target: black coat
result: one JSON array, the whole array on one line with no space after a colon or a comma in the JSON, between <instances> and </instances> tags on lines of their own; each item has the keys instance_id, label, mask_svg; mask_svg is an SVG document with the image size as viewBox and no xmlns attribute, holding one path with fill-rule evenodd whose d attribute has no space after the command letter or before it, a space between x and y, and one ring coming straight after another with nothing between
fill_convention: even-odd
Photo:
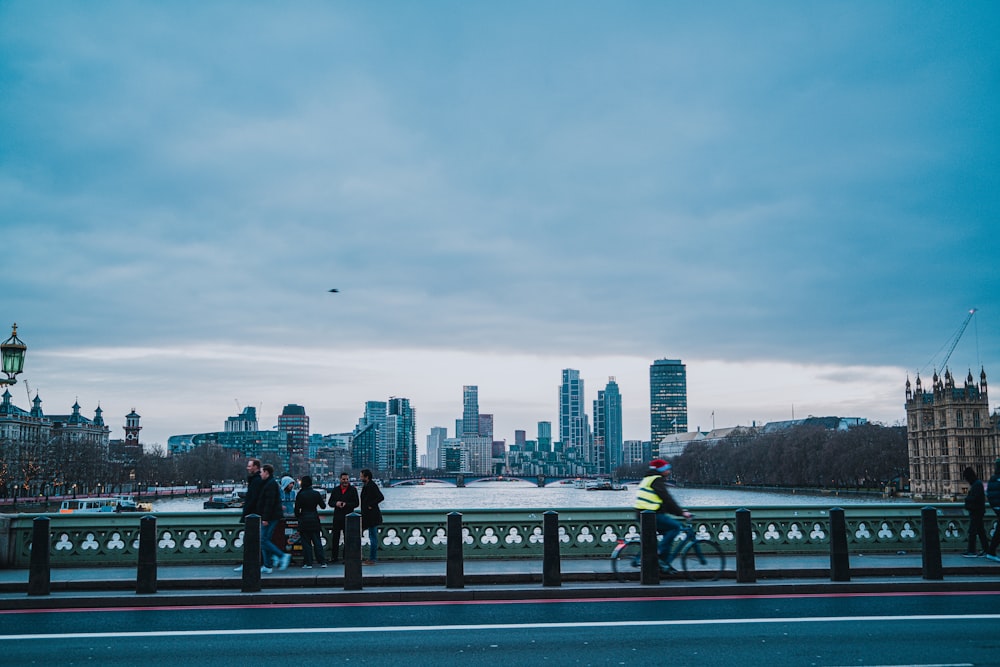
<instances>
[{"instance_id":1,"label":"black coat","mask_svg":"<svg viewBox=\"0 0 1000 667\"><path fill-rule=\"evenodd\" d=\"M299 491L295 498L294 511L295 516L298 520L298 525L300 530L318 531L321 527L318 509L327 507L322 494L315 489L310 487Z\"/></svg>"},{"instance_id":2,"label":"black coat","mask_svg":"<svg viewBox=\"0 0 1000 667\"><path fill-rule=\"evenodd\" d=\"M242 510L240 522L245 522L245 517L251 514L259 514L259 504L261 492L264 482L259 472L253 475L248 477L246 494L244 498L244 504Z\"/></svg>"},{"instance_id":3,"label":"black coat","mask_svg":"<svg viewBox=\"0 0 1000 667\"><path fill-rule=\"evenodd\" d=\"M284 516L283 506L281 500L281 490L277 482L274 478L270 478L264 482L261 491L257 511L263 521L280 521Z\"/></svg>"},{"instance_id":4,"label":"black coat","mask_svg":"<svg viewBox=\"0 0 1000 667\"><path fill-rule=\"evenodd\" d=\"M986 508L986 496L983 483L977 479L970 485L968 493L965 499L964 505L970 516L975 516L984 517Z\"/></svg>"},{"instance_id":5,"label":"black coat","mask_svg":"<svg viewBox=\"0 0 1000 667\"><path fill-rule=\"evenodd\" d=\"M365 529L372 526L377 526L382 524L382 515L378 504L383 501L384 497L379 487L372 479L364 484L360 495L362 528Z\"/></svg>"},{"instance_id":6,"label":"black coat","mask_svg":"<svg viewBox=\"0 0 1000 667\"><path fill-rule=\"evenodd\" d=\"M334 526L344 527L345 517L359 506L360 501L357 489L352 485L349 484L345 489L338 485L330 492L328 502L330 507L334 509L333 520ZM345 502L345 507L341 508L335 505L340 501Z\"/></svg>"}]
</instances>

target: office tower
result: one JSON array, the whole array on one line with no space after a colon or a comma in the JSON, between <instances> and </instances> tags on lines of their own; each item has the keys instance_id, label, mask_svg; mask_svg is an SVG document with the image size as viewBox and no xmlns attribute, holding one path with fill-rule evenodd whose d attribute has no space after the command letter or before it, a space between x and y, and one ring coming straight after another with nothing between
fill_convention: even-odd
<instances>
[{"instance_id":1,"label":"office tower","mask_svg":"<svg viewBox=\"0 0 1000 667\"><path fill-rule=\"evenodd\" d=\"M308 462L306 458L310 431L309 418L306 414L303 405L289 404L284 407L282 414L278 416L278 430L286 434L287 440L289 468L288 472L293 475L299 475L308 473Z\"/></svg>"},{"instance_id":2,"label":"office tower","mask_svg":"<svg viewBox=\"0 0 1000 667\"><path fill-rule=\"evenodd\" d=\"M475 436L479 435L479 415L478 392L478 386L472 385L463 386L463 408L462 427L461 432L456 434L458 438L466 435Z\"/></svg>"},{"instance_id":3,"label":"office tower","mask_svg":"<svg viewBox=\"0 0 1000 667\"><path fill-rule=\"evenodd\" d=\"M386 469L400 471L413 471L416 467L416 441L415 410L411 407L408 399L391 397L387 405L385 446L387 456Z\"/></svg>"},{"instance_id":4,"label":"office tower","mask_svg":"<svg viewBox=\"0 0 1000 667\"><path fill-rule=\"evenodd\" d=\"M370 433L365 433L364 447L371 450L365 452L365 463L360 467L367 467L375 471L381 471L386 470L388 456L386 451L385 440L385 435L387 411L387 403L383 401L366 401L364 414L360 419L355 431L355 438L369 426L373 427ZM355 463L354 468L358 467Z\"/></svg>"},{"instance_id":5,"label":"office tower","mask_svg":"<svg viewBox=\"0 0 1000 667\"><path fill-rule=\"evenodd\" d=\"M559 389L559 433L565 455L569 458L583 459L586 454L587 442L587 423L584 408L584 383L577 370L565 368L562 372L562 382Z\"/></svg>"},{"instance_id":6,"label":"office tower","mask_svg":"<svg viewBox=\"0 0 1000 667\"><path fill-rule=\"evenodd\" d=\"M623 462L622 421L622 408L620 391L614 377L610 377L605 389L598 391L598 397L594 404L594 437L595 443L603 443L603 464L599 469L601 473L612 474Z\"/></svg>"},{"instance_id":7,"label":"office tower","mask_svg":"<svg viewBox=\"0 0 1000 667\"><path fill-rule=\"evenodd\" d=\"M523 447L526 441L526 431L518 429L514 433L515 441L515 445Z\"/></svg>"},{"instance_id":8,"label":"office tower","mask_svg":"<svg viewBox=\"0 0 1000 667\"><path fill-rule=\"evenodd\" d=\"M447 439L447 429L444 427L432 427L430 433L426 438L427 452L427 458L426 467L434 469L442 467L439 458L441 448L445 439Z\"/></svg>"},{"instance_id":9,"label":"office tower","mask_svg":"<svg viewBox=\"0 0 1000 667\"><path fill-rule=\"evenodd\" d=\"M494 429L493 430L494 414L479 414L479 420L478 435L492 439L493 439Z\"/></svg>"},{"instance_id":10,"label":"office tower","mask_svg":"<svg viewBox=\"0 0 1000 667\"><path fill-rule=\"evenodd\" d=\"M543 452L552 452L552 426L551 422L545 421L540 421L537 425L537 443L538 451Z\"/></svg>"},{"instance_id":11,"label":"office tower","mask_svg":"<svg viewBox=\"0 0 1000 667\"><path fill-rule=\"evenodd\" d=\"M687 408L686 367L680 360L660 359L654 361L650 368L650 407L652 456L659 457L659 445L665 436L680 432L687 432L688 422Z\"/></svg>"}]
</instances>

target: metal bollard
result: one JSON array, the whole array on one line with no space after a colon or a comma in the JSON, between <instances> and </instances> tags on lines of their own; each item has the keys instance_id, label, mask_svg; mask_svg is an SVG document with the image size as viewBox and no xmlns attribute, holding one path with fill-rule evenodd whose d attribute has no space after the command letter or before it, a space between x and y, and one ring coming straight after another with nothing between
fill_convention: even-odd
<instances>
[{"instance_id":1,"label":"metal bollard","mask_svg":"<svg viewBox=\"0 0 1000 667\"><path fill-rule=\"evenodd\" d=\"M928 506L921 509L922 529L922 575L924 580L943 580L943 572L940 539L936 508Z\"/></svg>"},{"instance_id":2,"label":"metal bollard","mask_svg":"<svg viewBox=\"0 0 1000 667\"><path fill-rule=\"evenodd\" d=\"M660 581L660 574L658 558L658 546L656 526L656 513L651 510L644 510L640 514L641 560L640 584L645 585L658 585Z\"/></svg>"},{"instance_id":3,"label":"metal bollard","mask_svg":"<svg viewBox=\"0 0 1000 667\"><path fill-rule=\"evenodd\" d=\"M361 515L355 511L345 516L344 541L344 590L362 590L362 572L361 521Z\"/></svg>"},{"instance_id":4,"label":"metal bollard","mask_svg":"<svg viewBox=\"0 0 1000 667\"><path fill-rule=\"evenodd\" d=\"M136 594L155 594L157 590L157 543L156 520L155 516L143 516L140 522L138 560L136 587Z\"/></svg>"},{"instance_id":5,"label":"metal bollard","mask_svg":"<svg viewBox=\"0 0 1000 667\"><path fill-rule=\"evenodd\" d=\"M243 548L242 592L259 592L261 588L261 533L260 529L261 519L260 515L250 514L245 519Z\"/></svg>"},{"instance_id":6,"label":"metal bollard","mask_svg":"<svg viewBox=\"0 0 1000 667\"><path fill-rule=\"evenodd\" d=\"M755 556L753 542L753 533L750 509L742 508L735 512L736 542L737 551L736 558L736 578L738 583L756 583Z\"/></svg>"},{"instance_id":7,"label":"metal bollard","mask_svg":"<svg viewBox=\"0 0 1000 667\"><path fill-rule=\"evenodd\" d=\"M850 581L851 577L848 550L845 511L841 508L831 508L830 513L830 545L831 581Z\"/></svg>"},{"instance_id":8,"label":"metal bollard","mask_svg":"<svg viewBox=\"0 0 1000 667\"><path fill-rule=\"evenodd\" d=\"M550 587L556 587L561 586L561 570L559 537L558 512L550 510L543 513L543 586Z\"/></svg>"},{"instance_id":9,"label":"metal bollard","mask_svg":"<svg viewBox=\"0 0 1000 667\"><path fill-rule=\"evenodd\" d=\"M33 527L31 547L29 575L27 594L31 596L42 596L49 595L51 586L50 555L50 519L46 517L36 517L33 521Z\"/></svg>"},{"instance_id":10,"label":"metal bollard","mask_svg":"<svg viewBox=\"0 0 1000 667\"><path fill-rule=\"evenodd\" d=\"M446 588L464 588L463 534L462 516L461 512L450 512L447 516L447 541Z\"/></svg>"}]
</instances>

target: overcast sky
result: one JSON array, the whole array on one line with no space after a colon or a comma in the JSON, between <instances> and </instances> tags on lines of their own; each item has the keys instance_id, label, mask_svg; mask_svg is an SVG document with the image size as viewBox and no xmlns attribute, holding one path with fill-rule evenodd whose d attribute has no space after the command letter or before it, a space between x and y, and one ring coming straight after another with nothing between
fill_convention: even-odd
<instances>
[{"instance_id":1,"label":"overcast sky","mask_svg":"<svg viewBox=\"0 0 1000 667\"><path fill-rule=\"evenodd\" d=\"M832 414L892 423L904 420L904 381L932 374L972 307L978 308L948 364L960 378L982 366L1000 382L1000 274L995 265L1000 199L1000 3L988 2L417 2L41 2L0 0L0 208L1 314L29 346L25 371L11 393L22 408L37 390L47 414L66 414L75 400L89 418L100 404L116 438L131 408L142 414L142 442L165 444L171 434L221 430L227 417L252 404L268 429L288 402L305 406L315 433L349 432L368 401L407 396L417 411L418 448L433 425L455 429L465 384L479 385L480 411L494 414L497 439L557 418L560 369L577 368L585 380L587 408L611 375L622 387L626 439L649 439L648 366L659 357L687 363L691 429Z\"/></svg>"}]
</instances>

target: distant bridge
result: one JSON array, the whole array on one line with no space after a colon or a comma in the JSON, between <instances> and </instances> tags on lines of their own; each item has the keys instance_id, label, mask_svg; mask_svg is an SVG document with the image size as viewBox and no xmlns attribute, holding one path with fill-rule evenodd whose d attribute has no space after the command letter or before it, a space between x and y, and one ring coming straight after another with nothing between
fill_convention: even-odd
<instances>
[{"instance_id":1,"label":"distant bridge","mask_svg":"<svg viewBox=\"0 0 1000 667\"><path fill-rule=\"evenodd\" d=\"M390 487L416 486L427 485L442 485L458 487L463 487L486 482L494 483L499 482L525 483L535 485L539 487L556 486L599 479L599 477L531 475L481 475L456 473L443 475L412 477L391 477L384 480L384 485ZM600 477L600 479L609 479L606 477Z\"/></svg>"}]
</instances>

